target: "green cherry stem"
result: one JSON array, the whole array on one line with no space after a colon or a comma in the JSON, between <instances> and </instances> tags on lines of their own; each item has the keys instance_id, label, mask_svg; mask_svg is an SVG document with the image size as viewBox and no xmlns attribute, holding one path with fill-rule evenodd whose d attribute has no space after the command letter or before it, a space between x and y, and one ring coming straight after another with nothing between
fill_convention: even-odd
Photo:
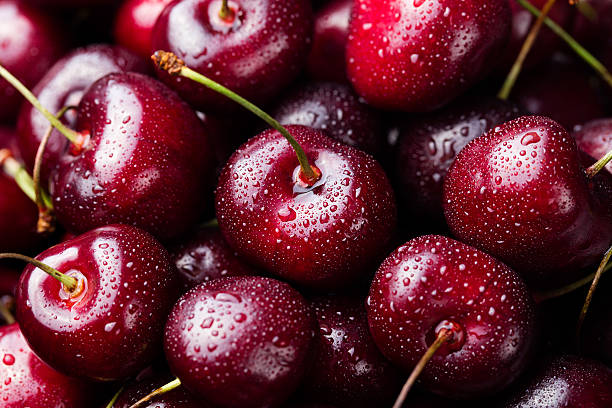
<instances>
[{"instance_id":1,"label":"green cherry stem","mask_svg":"<svg viewBox=\"0 0 612 408\"><path fill-rule=\"evenodd\" d=\"M1 65L0 66L0 76L8 82L24 96L51 124L71 142L77 144L79 143L80 136L77 132L67 127L41 104L28 88L24 86L20 81Z\"/></svg>"},{"instance_id":2,"label":"green cherry stem","mask_svg":"<svg viewBox=\"0 0 612 408\"><path fill-rule=\"evenodd\" d=\"M69 276L60 272L56 269L49 266L33 258L18 254L14 253L0 253L0 259L15 259L24 261L29 263L45 272L60 282L61 282L68 292L74 292L79 286L78 284L79 282L76 278Z\"/></svg>"},{"instance_id":3,"label":"green cherry stem","mask_svg":"<svg viewBox=\"0 0 612 408\"><path fill-rule=\"evenodd\" d=\"M563 296L581 288L593 282L596 275L596 271L583 278L566 286L548 291L544 292L534 292L533 296L536 303L540 303L548 300ZM602 274L608 272L612 267L612 262L603 269Z\"/></svg>"},{"instance_id":4,"label":"green cherry stem","mask_svg":"<svg viewBox=\"0 0 612 408\"><path fill-rule=\"evenodd\" d=\"M235 15L233 10L229 7L228 0L222 0L222 3L221 8L219 12L219 17L223 20L230 21L234 19Z\"/></svg>"},{"instance_id":5,"label":"green cherry stem","mask_svg":"<svg viewBox=\"0 0 612 408\"><path fill-rule=\"evenodd\" d=\"M531 28L514 63L511 68L510 72L506 78L502 87L498 94L498 99L507 100L513 87L517 80L525 60L527 57L540 31L543 22L556 0L548 0L545 4L538 18Z\"/></svg>"},{"instance_id":6,"label":"green cherry stem","mask_svg":"<svg viewBox=\"0 0 612 408\"><path fill-rule=\"evenodd\" d=\"M106 408L112 408L122 392L123 392L124 388L125 387L121 387L115 394L106 406Z\"/></svg>"},{"instance_id":7,"label":"green cherry stem","mask_svg":"<svg viewBox=\"0 0 612 408\"><path fill-rule=\"evenodd\" d=\"M320 172L315 167L311 166L303 149L288 131L277 121L265 112L253 104L224 86L189 68L174 53L158 50L151 57L157 67L167 72L171 75L181 76L194 81L218 93L227 97L242 106L256 115L282 134L294 149L301 167L302 174L310 186L320 179Z\"/></svg>"},{"instance_id":8,"label":"green cherry stem","mask_svg":"<svg viewBox=\"0 0 612 408\"><path fill-rule=\"evenodd\" d=\"M128 408L136 408L155 397L166 393L173 390L181 385L181 381L177 378L176 379L153 391Z\"/></svg>"},{"instance_id":9,"label":"green cherry stem","mask_svg":"<svg viewBox=\"0 0 612 408\"><path fill-rule=\"evenodd\" d=\"M579 56L597 72L603 79L606 83L612 87L612 75L600 61L596 59L593 55L578 43L570 34L548 17L546 17L543 22L570 46L578 56ZM516 0L520 5L536 17L540 16L541 12L527 0Z\"/></svg>"},{"instance_id":10,"label":"green cherry stem","mask_svg":"<svg viewBox=\"0 0 612 408\"><path fill-rule=\"evenodd\" d=\"M612 150L611 150L604 156L586 170L587 177L590 178L594 177L597 173L603 169L611 160L612 162Z\"/></svg>"},{"instance_id":11,"label":"green cherry stem","mask_svg":"<svg viewBox=\"0 0 612 408\"><path fill-rule=\"evenodd\" d=\"M13 179L20 188L32 201L36 203L36 195L34 182L23 165L13 158L12 155L8 149L0 149L0 169L4 171L4 173ZM42 191L41 193L41 197L45 207L51 211L53 208L52 201L46 192Z\"/></svg>"},{"instance_id":12,"label":"green cherry stem","mask_svg":"<svg viewBox=\"0 0 612 408\"><path fill-rule=\"evenodd\" d=\"M591 284L581 311L578 320L576 328L576 343L579 349L580 345L580 335L583 324L591 302L595 291L598 285L600 279L612 255L612 247L610 247L605 254L596 272Z\"/></svg>"}]
</instances>

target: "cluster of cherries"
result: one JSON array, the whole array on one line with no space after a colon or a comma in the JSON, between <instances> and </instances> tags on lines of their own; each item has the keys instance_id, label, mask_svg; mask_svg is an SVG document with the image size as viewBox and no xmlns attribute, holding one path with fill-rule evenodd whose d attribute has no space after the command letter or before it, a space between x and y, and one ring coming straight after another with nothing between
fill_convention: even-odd
<instances>
[{"instance_id":1,"label":"cluster of cherries","mask_svg":"<svg viewBox=\"0 0 612 408\"><path fill-rule=\"evenodd\" d=\"M612 302L606 294L612 287L604 272L612 267L612 116L612 24L612 1L515 0L0 0L0 165L0 322L0 408L179 408L505 407L510 408L612 408Z\"/></svg>"}]
</instances>

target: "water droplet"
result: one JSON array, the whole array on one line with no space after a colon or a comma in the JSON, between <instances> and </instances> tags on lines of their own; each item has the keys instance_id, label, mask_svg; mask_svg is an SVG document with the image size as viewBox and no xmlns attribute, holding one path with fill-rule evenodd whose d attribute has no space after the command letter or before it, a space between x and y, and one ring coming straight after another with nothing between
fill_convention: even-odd
<instances>
[{"instance_id":1,"label":"water droplet","mask_svg":"<svg viewBox=\"0 0 612 408\"><path fill-rule=\"evenodd\" d=\"M527 146L527 145L539 142L541 140L539 135L535 132L529 132L523 136L521 140L521 144Z\"/></svg>"},{"instance_id":2,"label":"water droplet","mask_svg":"<svg viewBox=\"0 0 612 408\"><path fill-rule=\"evenodd\" d=\"M3 358L3 363L6 365L13 365L15 362L15 357L11 354L5 354Z\"/></svg>"}]
</instances>

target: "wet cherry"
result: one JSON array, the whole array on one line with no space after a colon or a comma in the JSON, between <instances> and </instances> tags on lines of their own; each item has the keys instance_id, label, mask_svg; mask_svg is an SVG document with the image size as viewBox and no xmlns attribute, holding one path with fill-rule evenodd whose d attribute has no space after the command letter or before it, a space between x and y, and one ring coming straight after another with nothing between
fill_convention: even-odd
<instances>
[{"instance_id":1,"label":"wet cherry","mask_svg":"<svg viewBox=\"0 0 612 408\"><path fill-rule=\"evenodd\" d=\"M604 156L607 153L612 150L612 118L606 118L602 119L598 119L588 122L583 125L577 126L572 134L579 148L580 149L592 157L597 159ZM609 163L605 168L612 174L612 163Z\"/></svg>"}]
</instances>

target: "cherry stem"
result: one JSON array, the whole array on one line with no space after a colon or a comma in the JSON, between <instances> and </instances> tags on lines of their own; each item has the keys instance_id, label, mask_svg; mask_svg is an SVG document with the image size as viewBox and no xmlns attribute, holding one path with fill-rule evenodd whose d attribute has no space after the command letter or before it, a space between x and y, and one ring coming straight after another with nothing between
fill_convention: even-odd
<instances>
[{"instance_id":1,"label":"cherry stem","mask_svg":"<svg viewBox=\"0 0 612 408\"><path fill-rule=\"evenodd\" d=\"M606 155L600 159L586 170L586 174L588 178L592 178L593 177L600 171L611 161L612 161L612 150L605 154Z\"/></svg>"},{"instance_id":2,"label":"cherry stem","mask_svg":"<svg viewBox=\"0 0 612 408\"><path fill-rule=\"evenodd\" d=\"M24 261L29 263L45 272L63 284L66 289L70 292L72 292L77 288L78 284L78 280L75 278L62 273L55 269L33 258L18 254L14 253L0 253L0 259L15 259Z\"/></svg>"},{"instance_id":3,"label":"cherry stem","mask_svg":"<svg viewBox=\"0 0 612 408\"><path fill-rule=\"evenodd\" d=\"M277 121L265 112L253 104L224 86L185 66L184 62L174 54L166 51L158 50L151 57L157 67L167 72L171 75L181 76L192 80L218 93L227 97L253 113L266 122L273 128L280 132L285 137L292 147L296 154L301 167L302 174L311 186L321 178L320 172L316 171L310 164L304 150L288 131Z\"/></svg>"},{"instance_id":4,"label":"cherry stem","mask_svg":"<svg viewBox=\"0 0 612 408\"><path fill-rule=\"evenodd\" d=\"M523 65L540 31L543 22L556 0L548 0L542 9L542 10L536 21L531 28L513 65L507 77L506 78L502 87L498 94L498 99L507 100L520 74Z\"/></svg>"},{"instance_id":5,"label":"cherry stem","mask_svg":"<svg viewBox=\"0 0 612 408\"><path fill-rule=\"evenodd\" d=\"M401 408L409 392L426 365L436 352L452 335L452 331L448 329L441 329L437 335L436 339L427 350L414 368L408 379L404 385L398 397L393 406L393 408Z\"/></svg>"},{"instance_id":6,"label":"cherry stem","mask_svg":"<svg viewBox=\"0 0 612 408\"><path fill-rule=\"evenodd\" d=\"M177 378L176 379L155 390L132 405L128 408L136 408L155 397L166 393L175 389L181 385L181 381Z\"/></svg>"},{"instance_id":7,"label":"cherry stem","mask_svg":"<svg viewBox=\"0 0 612 408\"><path fill-rule=\"evenodd\" d=\"M79 140L79 133L67 127L58 119L44 107L42 105L30 90L26 87L20 81L1 65L0 66L0 76L8 82L24 96L51 124L71 142L76 144Z\"/></svg>"},{"instance_id":8,"label":"cherry stem","mask_svg":"<svg viewBox=\"0 0 612 408\"><path fill-rule=\"evenodd\" d=\"M36 194L36 190L34 181L30 176L24 166L12 157L12 155L8 149L0 149L0 167L6 175L14 179L16 183L20 188L33 202L37 203ZM53 208L52 201L47 193L41 190L41 197L45 207L51 211Z\"/></svg>"},{"instance_id":9,"label":"cherry stem","mask_svg":"<svg viewBox=\"0 0 612 408\"><path fill-rule=\"evenodd\" d=\"M222 0L222 3L221 8L219 12L219 17L223 20L232 20L234 17L234 11L230 8L228 4L228 0Z\"/></svg>"},{"instance_id":10,"label":"cherry stem","mask_svg":"<svg viewBox=\"0 0 612 408\"><path fill-rule=\"evenodd\" d=\"M8 308L4 301L0 300L0 314L8 325L15 323L16 321L14 317Z\"/></svg>"},{"instance_id":11,"label":"cherry stem","mask_svg":"<svg viewBox=\"0 0 612 408\"><path fill-rule=\"evenodd\" d=\"M605 254L604 257L599 265L591 284L581 311L578 320L576 328L576 343L579 349L580 340L580 336L581 330L583 324L591 302L594 294L604 270L606 267L612 255L612 247L610 247Z\"/></svg>"},{"instance_id":12,"label":"cherry stem","mask_svg":"<svg viewBox=\"0 0 612 408\"><path fill-rule=\"evenodd\" d=\"M594 7L587 1L577 0L575 3L577 10L592 23L595 23L598 19L598 14Z\"/></svg>"},{"instance_id":13,"label":"cherry stem","mask_svg":"<svg viewBox=\"0 0 612 408\"><path fill-rule=\"evenodd\" d=\"M573 49L576 54L580 57L598 73L608 85L612 87L612 75L600 61L596 59L593 55L578 43L570 34L548 17L546 17L543 22L556 34L561 38ZM536 17L540 16L541 12L527 0L516 0L520 5Z\"/></svg>"},{"instance_id":14,"label":"cherry stem","mask_svg":"<svg viewBox=\"0 0 612 408\"><path fill-rule=\"evenodd\" d=\"M536 303L540 303L544 301L563 296L574 291L583 287L592 282L595 277L596 272L595 272L579 280L561 288L555 289L549 291L543 292L535 292L533 296ZM612 262L603 269L602 274L612 269Z\"/></svg>"},{"instance_id":15,"label":"cherry stem","mask_svg":"<svg viewBox=\"0 0 612 408\"><path fill-rule=\"evenodd\" d=\"M125 387L121 387L115 394L113 397L106 406L105 408L113 408L114 405L121 393L123 392L124 388Z\"/></svg>"}]
</instances>

